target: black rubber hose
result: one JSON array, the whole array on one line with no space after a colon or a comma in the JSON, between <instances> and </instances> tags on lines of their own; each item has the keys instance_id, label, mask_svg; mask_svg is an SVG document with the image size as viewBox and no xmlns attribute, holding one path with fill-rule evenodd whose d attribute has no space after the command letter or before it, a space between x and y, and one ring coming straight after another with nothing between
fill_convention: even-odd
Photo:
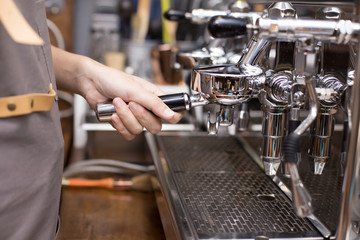
<instances>
[{"instance_id":1,"label":"black rubber hose","mask_svg":"<svg viewBox=\"0 0 360 240\"><path fill-rule=\"evenodd\" d=\"M297 163L298 160L296 156L299 151L300 153L300 138L302 137L294 132L293 132L287 136L282 147L285 158L284 162L292 162Z\"/></svg>"},{"instance_id":2,"label":"black rubber hose","mask_svg":"<svg viewBox=\"0 0 360 240\"><path fill-rule=\"evenodd\" d=\"M289 120L289 134L295 131L298 126L300 125L301 121L297 120Z\"/></svg>"}]
</instances>

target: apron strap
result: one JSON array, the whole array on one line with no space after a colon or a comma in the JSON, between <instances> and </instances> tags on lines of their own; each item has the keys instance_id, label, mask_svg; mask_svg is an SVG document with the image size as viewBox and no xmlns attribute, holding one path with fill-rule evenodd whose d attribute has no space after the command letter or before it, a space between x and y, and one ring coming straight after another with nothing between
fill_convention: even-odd
<instances>
[{"instance_id":1,"label":"apron strap","mask_svg":"<svg viewBox=\"0 0 360 240\"><path fill-rule=\"evenodd\" d=\"M50 111L54 102L56 93L50 83L50 89L48 94L43 94L39 93L29 94L14 96L10 97L0 98L0 118L3 118L24 115L29 114L33 112L46 111Z\"/></svg>"}]
</instances>

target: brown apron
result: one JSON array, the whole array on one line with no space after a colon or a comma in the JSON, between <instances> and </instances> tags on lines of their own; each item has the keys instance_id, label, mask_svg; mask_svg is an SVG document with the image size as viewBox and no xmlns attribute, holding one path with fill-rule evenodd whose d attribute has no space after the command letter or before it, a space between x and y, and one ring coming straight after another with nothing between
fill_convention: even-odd
<instances>
[{"instance_id":1,"label":"brown apron","mask_svg":"<svg viewBox=\"0 0 360 240\"><path fill-rule=\"evenodd\" d=\"M47 240L56 238L56 230L60 198L63 154L63 140L57 103L53 104L51 111L34 112L30 114L19 116L0 118L0 239L14 240L31 239ZM37 46L18 44L12 40L0 22L0 98L35 93L48 93L50 83L55 88L55 82L44 4L44 0L15 0L16 4L28 22L45 42L44 46Z\"/></svg>"}]
</instances>

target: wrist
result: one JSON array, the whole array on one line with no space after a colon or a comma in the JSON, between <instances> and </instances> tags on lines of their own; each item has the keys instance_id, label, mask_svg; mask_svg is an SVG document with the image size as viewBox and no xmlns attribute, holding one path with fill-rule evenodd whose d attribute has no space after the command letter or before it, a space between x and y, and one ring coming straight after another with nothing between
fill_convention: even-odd
<instances>
[{"instance_id":1,"label":"wrist","mask_svg":"<svg viewBox=\"0 0 360 240\"><path fill-rule=\"evenodd\" d=\"M84 97L85 97L87 92L88 92L88 87L90 84L93 85L94 77L95 74L92 71L95 67L96 62L90 58L85 56L79 56L78 63L76 69L76 71L74 77L78 91L77 93Z\"/></svg>"}]
</instances>

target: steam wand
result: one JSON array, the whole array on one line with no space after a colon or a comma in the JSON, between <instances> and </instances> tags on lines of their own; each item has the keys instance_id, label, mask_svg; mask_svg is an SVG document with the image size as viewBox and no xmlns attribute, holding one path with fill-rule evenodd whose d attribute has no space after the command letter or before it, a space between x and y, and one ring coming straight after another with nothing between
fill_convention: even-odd
<instances>
[{"instance_id":1,"label":"steam wand","mask_svg":"<svg viewBox=\"0 0 360 240\"><path fill-rule=\"evenodd\" d=\"M300 140L301 136L316 118L318 110L318 104L314 87L312 85L311 80L311 76L306 76L305 79L306 86L309 97L310 110L307 118L302 121L302 122L286 139L283 146L283 150L285 155L285 159L284 161L289 171L292 182L293 196L293 200L295 211L299 217L304 217L309 216L312 212L312 208L311 197L309 193L303 184L299 176L297 164L297 160L298 160L296 156L299 151L300 144Z\"/></svg>"}]
</instances>

